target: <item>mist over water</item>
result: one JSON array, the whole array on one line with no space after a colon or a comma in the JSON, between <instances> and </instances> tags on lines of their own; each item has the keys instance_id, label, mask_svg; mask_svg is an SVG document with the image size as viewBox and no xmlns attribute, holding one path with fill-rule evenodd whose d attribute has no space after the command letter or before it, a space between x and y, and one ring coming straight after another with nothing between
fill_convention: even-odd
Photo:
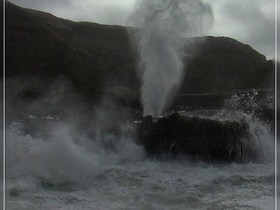
<instances>
[{"instance_id":1,"label":"mist over water","mask_svg":"<svg viewBox=\"0 0 280 210\"><path fill-rule=\"evenodd\" d=\"M218 209L273 209L273 196L274 166L270 157L273 153L273 139L266 125L254 118L251 113L244 114L242 110L237 109L240 100L237 96L229 100L224 109L212 115L192 111L187 115L197 115L219 121L230 120L239 122L245 120L250 129L250 138L243 140L251 144L246 147L260 152L260 163L232 164L209 164L189 161L188 159L178 159L162 161L148 158L143 147L137 144L136 124L128 109L106 97L93 106L81 102L73 108L65 105L63 95L70 95L71 90L64 84L58 87L55 81L46 97L32 102L33 111L19 104L26 119L18 121L16 117L7 125L6 136L7 142L6 146L7 202L8 209L22 210L53 209L140 209L203 209L207 208ZM56 107L60 104L64 108L63 115L57 115ZM47 102L52 102L53 106L49 105L47 110L45 109ZM65 88L65 93L56 90ZM250 98L249 102L254 105L254 100Z\"/></svg>"},{"instance_id":2,"label":"mist over water","mask_svg":"<svg viewBox=\"0 0 280 210\"><path fill-rule=\"evenodd\" d=\"M105 107L102 103L91 110L90 120L86 119L80 110L79 116L74 116L64 120L49 120L32 117L31 122L38 124L43 124L30 129L44 130L45 135L31 135L25 132L26 129L24 124L16 122L12 122L7 129L7 173L10 178L16 179L24 177L35 177L44 182L52 185L71 184L84 184L112 167L113 165L132 162L136 162L144 158L144 153L142 147L136 145L134 141L135 131L134 127L123 119L125 113L120 113L123 111L116 105L110 104Z\"/></svg>"},{"instance_id":3,"label":"mist over water","mask_svg":"<svg viewBox=\"0 0 280 210\"><path fill-rule=\"evenodd\" d=\"M163 113L165 108L169 105L173 97L180 86L183 77L184 69L183 56L184 38L192 37L202 35L205 30L210 27L213 21L212 11L209 5L200 0L141 0L136 3L135 11L132 17L133 25L139 29L135 37L137 42L140 53L140 63L139 67L142 79L141 98L144 111L143 116L151 115L157 118Z\"/></svg>"}]
</instances>

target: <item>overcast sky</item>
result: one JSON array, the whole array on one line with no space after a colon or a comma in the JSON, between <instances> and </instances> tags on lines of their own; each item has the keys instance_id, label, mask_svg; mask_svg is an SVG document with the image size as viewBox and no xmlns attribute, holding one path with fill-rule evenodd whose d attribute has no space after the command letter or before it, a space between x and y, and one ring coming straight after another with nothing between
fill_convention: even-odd
<instances>
[{"instance_id":1,"label":"overcast sky","mask_svg":"<svg viewBox=\"0 0 280 210\"><path fill-rule=\"evenodd\" d=\"M209 3L212 7L214 18L215 20L212 28L208 35L221 36L228 36L250 45L257 50L269 58L274 58L274 0L203 0ZM57 16L78 21L88 21L108 24L127 25L127 19L132 12L136 0L10 0L11 2L21 6L49 12Z\"/></svg>"}]
</instances>

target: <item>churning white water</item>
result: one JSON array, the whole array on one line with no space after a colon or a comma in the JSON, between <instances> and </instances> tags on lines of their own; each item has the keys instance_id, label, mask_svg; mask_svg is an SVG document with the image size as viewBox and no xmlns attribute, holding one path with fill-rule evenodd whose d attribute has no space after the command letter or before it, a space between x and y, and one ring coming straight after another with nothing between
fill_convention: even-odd
<instances>
[{"instance_id":1,"label":"churning white water","mask_svg":"<svg viewBox=\"0 0 280 210\"><path fill-rule=\"evenodd\" d=\"M128 163L112 166L97 177L94 172L90 178L80 172L79 177L82 183L76 182L71 184L53 185L45 183L35 177L24 177L8 180L8 194L7 203L9 209L85 209L185 209L273 209L274 198L273 195L273 164L249 164L241 165L237 164L214 166L203 164L194 164L186 162L164 162L150 161L146 160L133 163Z\"/></svg>"},{"instance_id":2,"label":"churning white water","mask_svg":"<svg viewBox=\"0 0 280 210\"><path fill-rule=\"evenodd\" d=\"M55 121L46 135L34 137L23 132L24 125L15 122L10 125L7 131L7 209L21 210L56 209L82 209L94 209L98 210L111 209L159 209L216 209L274 209L274 167L273 160L269 159L261 163L231 164L214 164L189 161L185 159L180 160L160 161L146 158L142 147L135 144L133 125L127 121L118 123L118 135L114 134L100 121L96 127L98 131L91 137L75 133L74 122L70 123ZM260 124L256 123L252 125L252 135L259 135L259 140L266 146L262 152L269 153L270 144L273 139L269 132L264 132ZM97 118L109 117L102 113Z\"/></svg>"}]
</instances>

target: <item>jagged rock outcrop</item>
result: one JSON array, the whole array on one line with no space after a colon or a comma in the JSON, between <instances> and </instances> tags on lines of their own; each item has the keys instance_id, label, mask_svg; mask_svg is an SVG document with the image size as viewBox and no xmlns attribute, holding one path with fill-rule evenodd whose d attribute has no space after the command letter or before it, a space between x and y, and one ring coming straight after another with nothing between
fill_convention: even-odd
<instances>
[{"instance_id":1,"label":"jagged rock outcrop","mask_svg":"<svg viewBox=\"0 0 280 210\"><path fill-rule=\"evenodd\" d=\"M174 158L187 157L196 160L216 162L236 162L257 161L258 157L258 151L254 149L252 140L250 136L248 124L244 121L223 121L206 118L185 116L175 113L168 117L161 118L155 123L153 122L151 117L145 117L139 127L139 143L143 145L147 153L150 157L163 158Z\"/></svg>"}]
</instances>

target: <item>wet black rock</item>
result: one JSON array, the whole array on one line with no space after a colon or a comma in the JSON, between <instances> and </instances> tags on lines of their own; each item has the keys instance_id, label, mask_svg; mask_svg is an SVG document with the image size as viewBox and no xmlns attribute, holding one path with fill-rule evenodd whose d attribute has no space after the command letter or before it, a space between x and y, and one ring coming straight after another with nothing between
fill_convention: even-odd
<instances>
[{"instance_id":1,"label":"wet black rock","mask_svg":"<svg viewBox=\"0 0 280 210\"><path fill-rule=\"evenodd\" d=\"M250 145L249 125L244 121L223 121L197 117L183 116L177 113L172 115L169 117L160 119L154 124L151 117L145 117L140 125L138 130L139 134L140 143L143 144L148 156L159 158L171 158L186 157L197 160L216 162L244 162L257 160L257 151L254 151Z\"/></svg>"}]
</instances>

